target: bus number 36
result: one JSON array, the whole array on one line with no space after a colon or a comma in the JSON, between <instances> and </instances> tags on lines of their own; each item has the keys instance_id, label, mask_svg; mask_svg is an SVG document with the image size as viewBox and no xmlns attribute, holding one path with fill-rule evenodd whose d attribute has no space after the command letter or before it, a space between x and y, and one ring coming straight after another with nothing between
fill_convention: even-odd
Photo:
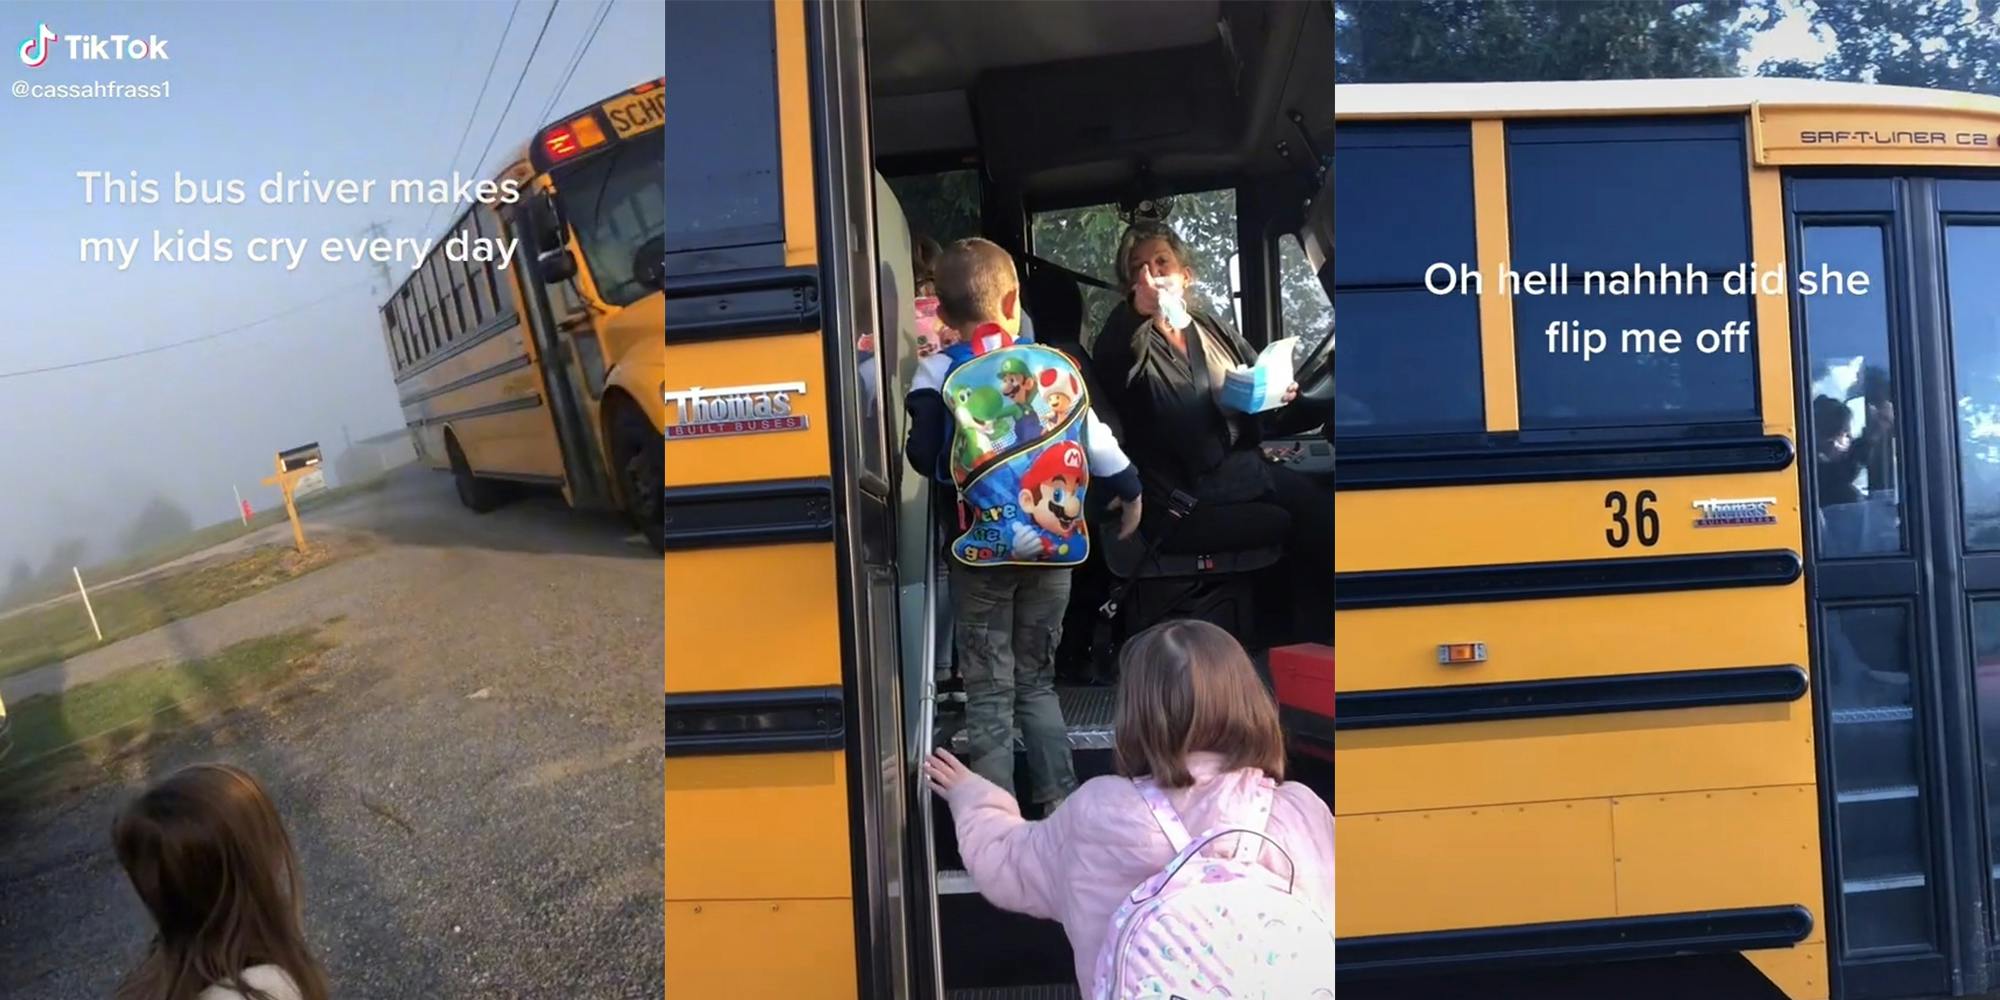
<instances>
[{"instance_id":1,"label":"bus number 36","mask_svg":"<svg viewBox=\"0 0 2000 1000\"><path fill-rule=\"evenodd\" d=\"M1605 506L1611 513L1612 526L1605 530L1606 541L1614 548L1623 548L1632 540L1634 519L1637 523L1637 537L1640 544L1649 547L1655 545L1659 538L1659 519L1657 511L1651 506L1658 498L1652 490L1642 490L1637 493L1629 505L1626 495L1618 490L1606 494ZM1628 518L1628 508L1633 516Z\"/></svg>"}]
</instances>

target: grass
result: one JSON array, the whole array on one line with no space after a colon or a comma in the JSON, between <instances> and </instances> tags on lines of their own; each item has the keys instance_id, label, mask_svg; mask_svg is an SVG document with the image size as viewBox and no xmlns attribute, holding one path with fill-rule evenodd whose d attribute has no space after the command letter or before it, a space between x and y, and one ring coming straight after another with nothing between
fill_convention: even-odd
<instances>
[{"instance_id":1,"label":"grass","mask_svg":"<svg viewBox=\"0 0 2000 1000\"><path fill-rule=\"evenodd\" d=\"M124 578L231 541L287 520L284 508L281 503L254 514L247 526L238 521L219 522L118 559L82 568L86 583L94 585ZM302 514L344 498L379 491L387 485L388 477L384 475L357 483L327 489L298 501L296 505ZM30 604L73 592L73 584L67 578L11 595L0 610ZM4 660L0 660L0 677L6 673Z\"/></svg>"},{"instance_id":2,"label":"grass","mask_svg":"<svg viewBox=\"0 0 2000 1000\"><path fill-rule=\"evenodd\" d=\"M236 557L196 565L126 585L93 592L91 598L106 643L146 632L158 627L221 606L324 567L347 552L315 541L306 554L297 553L290 544L263 546ZM64 659L100 646L93 633L86 611L79 600L71 600L0 618L0 678Z\"/></svg>"},{"instance_id":3,"label":"grass","mask_svg":"<svg viewBox=\"0 0 2000 1000\"><path fill-rule=\"evenodd\" d=\"M284 680L335 645L315 628L304 628L235 644L210 657L166 666L142 667L56 695L39 696L10 706L12 749L0 763L0 786L14 785L23 777L47 777L59 769L54 765L105 761L189 722L217 714Z\"/></svg>"}]
</instances>

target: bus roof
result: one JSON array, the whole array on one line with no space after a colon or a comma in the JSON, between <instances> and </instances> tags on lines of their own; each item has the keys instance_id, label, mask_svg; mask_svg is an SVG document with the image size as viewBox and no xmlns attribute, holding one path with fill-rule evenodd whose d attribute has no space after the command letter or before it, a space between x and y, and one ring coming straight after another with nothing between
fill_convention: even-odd
<instances>
[{"instance_id":1,"label":"bus roof","mask_svg":"<svg viewBox=\"0 0 2000 1000\"><path fill-rule=\"evenodd\" d=\"M1910 87L1782 78L1755 77L1589 81L1359 84L1339 85L1335 120L1443 117L1483 117L1578 116L1591 114L1745 112L1756 105L1926 110L1947 109L2000 117L2000 99L1978 94Z\"/></svg>"}]
</instances>

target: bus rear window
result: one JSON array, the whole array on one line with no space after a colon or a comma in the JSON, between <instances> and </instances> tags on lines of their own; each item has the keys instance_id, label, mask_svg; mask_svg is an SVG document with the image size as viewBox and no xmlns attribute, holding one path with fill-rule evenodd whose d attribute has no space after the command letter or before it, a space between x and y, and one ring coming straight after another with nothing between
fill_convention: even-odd
<instances>
[{"instance_id":1,"label":"bus rear window","mask_svg":"<svg viewBox=\"0 0 2000 1000\"><path fill-rule=\"evenodd\" d=\"M1463 123L1338 126L1335 131L1334 208L1336 251L1333 255L1334 299L1346 348L1337 348L1335 434L1342 438L1479 431L1485 425L1477 300L1471 295L1435 295L1423 288L1425 270L1434 262L1475 265L1472 169L1469 126Z\"/></svg>"},{"instance_id":2,"label":"bus rear window","mask_svg":"<svg viewBox=\"0 0 2000 1000\"><path fill-rule=\"evenodd\" d=\"M1711 339L1712 353L1698 349L1701 330L1744 332L1753 316L1753 298L1724 292L1722 276L1750 259L1744 122L1737 117L1588 122L1511 122L1507 127L1509 206L1514 268L1558 277L1567 265L1568 284L1513 298L1520 423L1523 430L1608 428L1725 423L1758 419L1754 338L1746 334ZM1659 287L1609 295L1601 283L1585 293L1586 274L1650 274ZM1603 330L1602 351L1586 350L1588 330Z\"/></svg>"}]
</instances>

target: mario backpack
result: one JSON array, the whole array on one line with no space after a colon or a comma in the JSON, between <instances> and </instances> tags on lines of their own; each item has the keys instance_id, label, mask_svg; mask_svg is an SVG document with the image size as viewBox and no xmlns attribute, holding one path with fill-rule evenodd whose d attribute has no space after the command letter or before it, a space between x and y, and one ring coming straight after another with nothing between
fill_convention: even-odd
<instances>
[{"instance_id":1,"label":"mario backpack","mask_svg":"<svg viewBox=\"0 0 2000 1000\"><path fill-rule=\"evenodd\" d=\"M975 338L972 356L955 366L943 381L942 396L954 423L948 468L960 495L960 536L950 544L954 558L970 566L1030 565L1075 566L1089 554L1083 504L1089 476L1084 434L1088 401L1077 362L1055 348L997 338Z\"/></svg>"}]
</instances>

